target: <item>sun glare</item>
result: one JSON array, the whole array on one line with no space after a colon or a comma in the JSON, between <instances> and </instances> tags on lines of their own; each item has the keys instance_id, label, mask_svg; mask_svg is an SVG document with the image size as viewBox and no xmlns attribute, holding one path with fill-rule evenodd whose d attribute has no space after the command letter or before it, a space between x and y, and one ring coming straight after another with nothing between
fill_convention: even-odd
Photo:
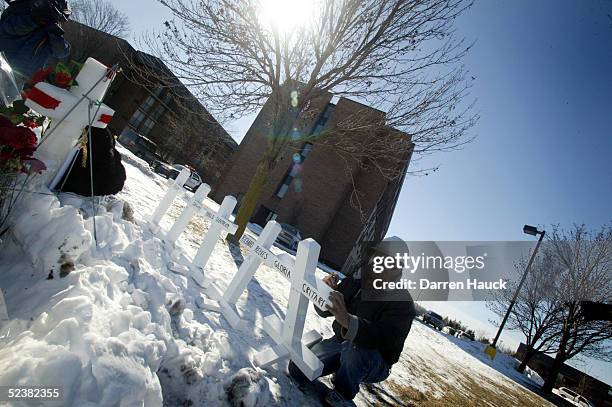
<instances>
[{"instance_id":1,"label":"sun glare","mask_svg":"<svg viewBox=\"0 0 612 407\"><path fill-rule=\"evenodd\" d=\"M311 23L314 16L315 6L316 0L261 0L259 5L260 11L259 19L265 24L268 24L283 34L287 34L296 29L302 28Z\"/></svg>"}]
</instances>

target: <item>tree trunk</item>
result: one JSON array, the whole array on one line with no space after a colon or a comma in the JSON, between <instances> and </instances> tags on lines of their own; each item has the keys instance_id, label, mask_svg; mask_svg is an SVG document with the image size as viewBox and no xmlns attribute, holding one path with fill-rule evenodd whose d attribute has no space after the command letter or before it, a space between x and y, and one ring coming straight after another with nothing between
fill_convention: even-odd
<instances>
[{"instance_id":1,"label":"tree trunk","mask_svg":"<svg viewBox=\"0 0 612 407\"><path fill-rule=\"evenodd\" d=\"M254 175L251 181L247 191L241 202L235 221L238 226L236 233L232 235L228 235L227 240L237 244L241 236L242 236L259 200L267 181L271 170L270 164L268 159L265 155L259 162Z\"/></svg>"},{"instance_id":2,"label":"tree trunk","mask_svg":"<svg viewBox=\"0 0 612 407\"><path fill-rule=\"evenodd\" d=\"M566 359L564 355L560 352L558 352L554 360L553 364L549 370L548 374L542 387L542 391L545 393L551 393L554 386L556 382L557 377L560 371L562 366Z\"/></svg>"},{"instance_id":3,"label":"tree trunk","mask_svg":"<svg viewBox=\"0 0 612 407\"><path fill-rule=\"evenodd\" d=\"M526 351L525 354L522 359L521 362L517 368L517 372L524 373L527 366L529 362L536 353L537 353L533 348L529 347Z\"/></svg>"}]
</instances>

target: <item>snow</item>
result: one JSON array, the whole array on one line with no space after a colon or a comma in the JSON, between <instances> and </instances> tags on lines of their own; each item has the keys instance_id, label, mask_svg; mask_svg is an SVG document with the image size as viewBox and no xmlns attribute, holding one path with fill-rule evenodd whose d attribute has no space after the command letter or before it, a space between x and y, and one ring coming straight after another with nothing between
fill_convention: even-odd
<instances>
[{"instance_id":1,"label":"snow","mask_svg":"<svg viewBox=\"0 0 612 407\"><path fill-rule=\"evenodd\" d=\"M319 404L313 396L302 393L285 374L286 361L266 370L255 368L253 358L257 352L274 345L262 328L262 318L273 313L283 318L289 293L288 282L273 269L262 265L237 304L237 309L248 322L246 331L233 330L220 314L198 308L202 290L190 276L188 266L209 226L209 220L197 214L174 247L160 239L180 213L191 193L184 191L160 223L161 231L154 235L147 221L167 188L167 181L150 171L147 164L120 146L128 178L124 190L114 198L99 199L96 208L97 245L93 238L93 208L90 201L70 194L28 196L16 220L16 233L0 245L0 286L5 295L9 321L0 323L0 385L59 385L64 387L65 400L44 405L65 406L117 405L122 406L200 405L209 406L306 406ZM461 379L467 375L481 379L486 386L498 386L503 389L533 386L531 381L514 370L516 360L501 354L493 362L486 358L479 343L467 342L438 332L415 321L399 363L394 366L390 379L374 387L387 393L394 393L391 382L440 397L448 384L459 391L469 391ZM205 271L221 288L225 288L248 252L229 245L220 239ZM319 318L309 309L305 330L316 329L325 337L331 336L331 321ZM362 391L354 402L358 405L371 405L379 400L370 392ZM333 270L321 264L320 276ZM130 207L133 221L123 218ZM249 234L262 231L251 225ZM280 253L284 249L274 246L273 252ZM208 198L207 205L219 207ZM13 405L28 405L25 401Z\"/></svg>"}]
</instances>

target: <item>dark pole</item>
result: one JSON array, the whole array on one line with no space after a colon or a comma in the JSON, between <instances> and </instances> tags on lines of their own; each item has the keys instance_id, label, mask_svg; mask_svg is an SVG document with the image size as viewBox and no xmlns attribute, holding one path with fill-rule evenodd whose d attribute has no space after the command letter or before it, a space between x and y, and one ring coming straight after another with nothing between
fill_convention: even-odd
<instances>
[{"instance_id":1,"label":"dark pole","mask_svg":"<svg viewBox=\"0 0 612 407\"><path fill-rule=\"evenodd\" d=\"M540 232L535 232L540 234L540 237L534 250L526 267L520 282L516 290L508 308L495 337L491 345L494 349L506 323L510 313L515 303L519 293L525 280L531 265L533 261L541 243L545 235L545 231Z\"/></svg>"}]
</instances>

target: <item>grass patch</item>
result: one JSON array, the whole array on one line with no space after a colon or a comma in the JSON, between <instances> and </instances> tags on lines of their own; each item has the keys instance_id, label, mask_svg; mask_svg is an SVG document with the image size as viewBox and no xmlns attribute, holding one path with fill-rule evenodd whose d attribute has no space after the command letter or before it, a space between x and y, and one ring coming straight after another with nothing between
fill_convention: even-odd
<instances>
[{"instance_id":1,"label":"grass patch","mask_svg":"<svg viewBox=\"0 0 612 407\"><path fill-rule=\"evenodd\" d=\"M526 389L516 386L507 386L496 384L491 381L479 379L479 383L472 377L463 376L461 388L453 388L447 384L438 382L437 384L441 389L442 397L437 397L432 394L427 394L413 387L402 385L392 380L387 384L394 394L396 399L401 400L403 406L443 407L450 406L458 407L473 407L489 406L498 407L514 407L518 405L525 407L535 407L552 406L547 401ZM377 405L392 405L396 403L385 402Z\"/></svg>"}]
</instances>

